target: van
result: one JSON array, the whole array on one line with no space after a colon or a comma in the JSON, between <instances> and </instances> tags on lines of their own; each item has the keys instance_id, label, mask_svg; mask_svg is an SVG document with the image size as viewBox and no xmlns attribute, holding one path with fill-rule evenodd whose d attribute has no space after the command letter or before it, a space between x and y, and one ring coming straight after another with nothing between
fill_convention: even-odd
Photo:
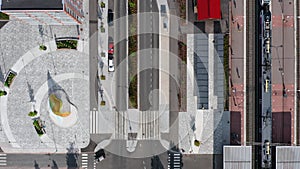
<instances>
[{"instance_id":1,"label":"van","mask_svg":"<svg viewBox=\"0 0 300 169\"><path fill-rule=\"evenodd\" d=\"M271 80L267 79L265 81L265 92L267 93L269 89L269 85L270 81Z\"/></svg>"},{"instance_id":2,"label":"van","mask_svg":"<svg viewBox=\"0 0 300 169\"><path fill-rule=\"evenodd\" d=\"M114 72L115 71L114 64L114 59L113 55L109 54L108 57L108 72Z\"/></svg>"},{"instance_id":3,"label":"van","mask_svg":"<svg viewBox=\"0 0 300 169\"><path fill-rule=\"evenodd\" d=\"M270 142L267 140L266 139L264 144L266 145L264 145L265 149L265 153L266 155L270 155Z\"/></svg>"},{"instance_id":4,"label":"van","mask_svg":"<svg viewBox=\"0 0 300 169\"><path fill-rule=\"evenodd\" d=\"M270 53L270 39L268 38L265 42L265 49L266 53Z\"/></svg>"}]
</instances>

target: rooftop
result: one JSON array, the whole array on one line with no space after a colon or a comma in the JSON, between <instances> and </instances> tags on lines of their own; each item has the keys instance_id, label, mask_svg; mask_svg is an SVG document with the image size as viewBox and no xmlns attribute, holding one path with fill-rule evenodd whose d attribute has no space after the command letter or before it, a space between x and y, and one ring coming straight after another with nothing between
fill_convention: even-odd
<instances>
[{"instance_id":1,"label":"rooftop","mask_svg":"<svg viewBox=\"0 0 300 169\"><path fill-rule=\"evenodd\" d=\"M8 0L2 0L1 10L62 10L63 8L62 0Z\"/></svg>"}]
</instances>

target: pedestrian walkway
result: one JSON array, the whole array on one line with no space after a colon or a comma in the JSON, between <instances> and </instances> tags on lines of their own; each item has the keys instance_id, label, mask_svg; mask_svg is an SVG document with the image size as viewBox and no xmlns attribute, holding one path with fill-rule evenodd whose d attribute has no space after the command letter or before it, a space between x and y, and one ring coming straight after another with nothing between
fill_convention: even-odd
<instances>
[{"instance_id":1,"label":"pedestrian walkway","mask_svg":"<svg viewBox=\"0 0 300 169\"><path fill-rule=\"evenodd\" d=\"M0 167L8 165L7 164L7 155L5 154L0 154Z\"/></svg>"}]
</instances>

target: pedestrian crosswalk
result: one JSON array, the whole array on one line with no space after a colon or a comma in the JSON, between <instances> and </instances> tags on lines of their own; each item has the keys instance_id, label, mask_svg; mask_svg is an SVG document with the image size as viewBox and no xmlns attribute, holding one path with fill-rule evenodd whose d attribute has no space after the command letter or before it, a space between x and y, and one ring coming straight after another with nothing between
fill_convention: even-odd
<instances>
[{"instance_id":1,"label":"pedestrian crosswalk","mask_svg":"<svg viewBox=\"0 0 300 169\"><path fill-rule=\"evenodd\" d=\"M156 111L141 111L140 114L140 127L142 130L142 134L140 139L159 139L159 113Z\"/></svg>"},{"instance_id":2,"label":"pedestrian crosswalk","mask_svg":"<svg viewBox=\"0 0 300 169\"><path fill-rule=\"evenodd\" d=\"M88 154L82 154L82 160L81 158L82 165L81 165L83 169L88 169Z\"/></svg>"},{"instance_id":3,"label":"pedestrian crosswalk","mask_svg":"<svg viewBox=\"0 0 300 169\"><path fill-rule=\"evenodd\" d=\"M82 169L89 169L89 158L88 154L85 154L85 153L81 155L81 163ZM93 162L93 169L96 169L96 164L95 160L90 160L90 162Z\"/></svg>"},{"instance_id":4,"label":"pedestrian crosswalk","mask_svg":"<svg viewBox=\"0 0 300 169\"><path fill-rule=\"evenodd\" d=\"M2 166L6 166L7 164L7 158L6 154L0 154L0 168Z\"/></svg>"},{"instance_id":5,"label":"pedestrian crosswalk","mask_svg":"<svg viewBox=\"0 0 300 169\"><path fill-rule=\"evenodd\" d=\"M99 114L97 110L92 110L94 111L90 111L90 128L89 126L90 130L90 134L95 134L99 133L99 123L100 125L99 119L99 117L100 119Z\"/></svg>"}]
</instances>

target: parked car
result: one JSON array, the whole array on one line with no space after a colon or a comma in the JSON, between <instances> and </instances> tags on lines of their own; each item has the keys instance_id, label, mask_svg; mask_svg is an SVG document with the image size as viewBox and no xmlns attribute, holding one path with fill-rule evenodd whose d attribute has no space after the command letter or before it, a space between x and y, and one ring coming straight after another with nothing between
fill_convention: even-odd
<instances>
[{"instance_id":1,"label":"parked car","mask_svg":"<svg viewBox=\"0 0 300 169\"><path fill-rule=\"evenodd\" d=\"M109 54L113 55L114 53L114 46L113 42L109 42L108 47L108 54Z\"/></svg>"},{"instance_id":2,"label":"parked car","mask_svg":"<svg viewBox=\"0 0 300 169\"><path fill-rule=\"evenodd\" d=\"M95 158L96 163L97 163L105 159L105 154L104 149L101 149L97 151L94 156Z\"/></svg>"},{"instance_id":3,"label":"parked car","mask_svg":"<svg viewBox=\"0 0 300 169\"><path fill-rule=\"evenodd\" d=\"M108 57L108 72L114 72L115 71L114 64L114 58L112 54L109 54Z\"/></svg>"},{"instance_id":4,"label":"parked car","mask_svg":"<svg viewBox=\"0 0 300 169\"><path fill-rule=\"evenodd\" d=\"M108 9L108 25L111 26L113 25L113 11L110 9Z\"/></svg>"}]
</instances>

